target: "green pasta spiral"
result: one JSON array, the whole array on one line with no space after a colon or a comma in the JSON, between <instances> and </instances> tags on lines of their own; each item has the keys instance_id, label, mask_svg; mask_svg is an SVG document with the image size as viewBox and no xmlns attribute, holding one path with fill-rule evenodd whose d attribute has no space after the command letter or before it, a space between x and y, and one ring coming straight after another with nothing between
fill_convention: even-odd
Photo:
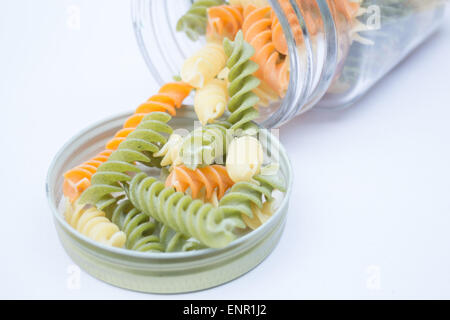
<instances>
[{"instance_id":1,"label":"green pasta spiral","mask_svg":"<svg viewBox=\"0 0 450 320\"><path fill-rule=\"evenodd\" d=\"M173 230L143 213L132 205L131 201L127 199L111 206L105 210L110 217L111 221L118 226L120 230L124 232L127 236L127 240L125 245L127 249L144 252L150 251L155 252L168 252L198 250L202 247L199 242Z\"/></svg>"},{"instance_id":2,"label":"green pasta spiral","mask_svg":"<svg viewBox=\"0 0 450 320\"><path fill-rule=\"evenodd\" d=\"M96 173L92 177L91 182L91 186L82 193L79 199L79 204L92 204L98 207L105 207L114 201L110 194L123 191L119 183L130 181L131 178L128 172L141 172L135 163L137 162L153 166L157 160L151 155L159 151L162 145L166 144L167 138L162 134L172 134L172 129L167 123L171 118L167 113L159 112L152 112L143 117L141 123L127 137L110 156L107 161L99 166Z\"/></svg>"},{"instance_id":3,"label":"green pasta spiral","mask_svg":"<svg viewBox=\"0 0 450 320\"><path fill-rule=\"evenodd\" d=\"M224 156L226 155L227 147L231 140L231 136L227 132L231 125L229 123L222 121L224 122L218 122L197 128L184 138L180 150L180 156L184 165L192 169L209 165L215 162L220 164L224 163Z\"/></svg>"},{"instance_id":4,"label":"green pasta spiral","mask_svg":"<svg viewBox=\"0 0 450 320\"><path fill-rule=\"evenodd\" d=\"M188 237L180 232L175 231L169 227L159 222L160 227L159 232L159 236L161 244L165 247L165 252L169 252L188 251L198 250L204 247L199 241L193 238Z\"/></svg>"},{"instance_id":5,"label":"green pasta spiral","mask_svg":"<svg viewBox=\"0 0 450 320\"><path fill-rule=\"evenodd\" d=\"M254 48L244 40L242 31L239 31L236 36L234 42L226 38L223 43L225 52L228 57L227 66L230 70L228 75L229 85L228 90L230 99L228 105L228 111L231 113L227 121L232 124L231 129L234 130L241 129L245 132L249 132L257 129L257 125L252 121L259 117L259 112L254 108L260 99L256 94L252 92L260 84L260 80L253 75L259 66L254 62L250 60L254 53Z\"/></svg>"},{"instance_id":6,"label":"green pasta spiral","mask_svg":"<svg viewBox=\"0 0 450 320\"><path fill-rule=\"evenodd\" d=\"M262 209L263 200L269 201L272 200L272 191L276 189L285 192L284 182L282 180L278 175L257 175L252 178L256 181L248 182L239 182L235 184L231 188L219 202L219 207L223 210L225 215L244 214L252 218L253 216L253 212L251 206L253 204Z\"/></svg>"},{"instance_id":7,"label":"green pasta spiral","mask_svg":"<svg viewBox=\"0 0 450 320\"><path fill-rule=\"evenodd\" d=\"M124 232L127 236L127 240L125 246L127 249L145 252L149 251L158 252L163 252L164 248L160 241L159 237L155 233L157 226L155 222L150 220L148 216L144 214L134 207L129 200L124 200L111 208L111 221L118 226L120 230Z\"/></svg>"},{"instance_id":8,"label":"green pasta spiral","mask_svg":"<svg viewBox=\"0 0 450 320\"><path fill-rule=\"evenodd\" d=\"M176 27L176 31L184 31L185 33L191 40L196 41L199 37L199 35L203 35L206 33L207 19L207 10L209 7L216 6L223 4L225 2L222 0L196 0L192 5L186 14L183 15L178 21Z\"/></svg>"},{"instance_id":9,"label":"green pasta spiral","mask_svg":"<svg viewBox=\"0 0 450 320\"><path fill-rule=\"evenodd\" d=\"M176 191L170 187L165 187L163 183L152 177L147 176L145 173L139 173L131 180L129 188L129 198L136 208L172 229L185 235L196 239L206 246L214 248L223 248L238 236L233 232L237 228L246 228L238 212L226 212L200 200L193 200L189 195Z\"/></svg>"}]
</instances>

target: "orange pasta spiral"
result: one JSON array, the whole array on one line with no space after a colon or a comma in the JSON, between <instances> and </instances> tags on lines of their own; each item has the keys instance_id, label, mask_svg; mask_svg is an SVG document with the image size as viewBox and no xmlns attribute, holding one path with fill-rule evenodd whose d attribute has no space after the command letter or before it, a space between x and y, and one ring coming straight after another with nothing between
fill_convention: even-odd
<instances>
[{"instance_id":1,"label":"orange pasta spiral","mask_svg":"<svg viewBox=\"0 0 450 320\"><path fill-rule=\"evenodd\" d=\"M288 0L280 0L279 2L285 16L289 24L295 40L296 40L297 46L303 42L303 33L295 11ZM282 27L274 11L273 10L271 15L272 21L272 37L276 50L282 54L287 55L288 51L287 43L285 37ZM318 33L318 27L313 14L315 9L311 7L316 3L312 4L310 0L299 2L297 2L301 13L304 18L308 30L311 35Z\"/></svg>"},{"instance_id":2,"label":"orange pasta spiral","mask_svg":"<svg viewBox=\"0 0 450 320\"><path fill-rule=\"evenodd\" d=\"M356 2L347 0L328 0L329 3L330 1L334 2L336 11L337 11L345 16L345 18L349 21L353 20L358 14L358 12L360 8L360 2Z\"/></svg>"},{"instance_id":3,"label":"orange pasta spiral","mask_svg":"<svg viewBox=\"0 0 450 320\"><path fill-rule=\"evenodd\" d=\"M167 112L173 116L176 116L176 108L180 108L182 102L189 94L192 88L191 86L183 82L175 82L166 84L159 90L158 94L154 95L136 109L135 113L126 120L122 129L117 132L113 139L108 142L105 149L116 150L118 146L139 124L144 116L148 113L158 111Z\"/></svg>"},{"instance_id":4,"label":"orange pasta spiral","mask_svg":"<svg viewBox=\"0 0 450 320\"><path fill-rule=\"evenodd\" d=\"M189 187L193 198L199 198L201 195L201 191L204 186L205 190L205 197L207 200L212 198L215 190L218 199L221 199L225 193L234 183L230 178L225 167L221 165L210 165L205 167L192 170L184 166L176 166L169 175L166 180L165 185L173 187L179 192L185 192Z\"/></svg>"},{"instance_id":5,"label":"orange pasta spiral","mask_svg":"<svg viewBox=\"0 0 450 320\"><path fill-rule=\"evenodd\" d=\"M288 60L276 50L272 38L272 32L271 28L272 22L271 16L272 10L270 6L259 8L249 4L244 10L244 22L242 28L244 39L252 45L255 50L255 55L251 58L260 66L255 75L259 78L266 81L269 86L273 89L281 96L285 95L289 82L289 73Z\"/></svg>"},{"instance_id":6,"label":"orange pasta spiral","mask_svg":"<svg viewBox=\"0 0 450 320\"><path fill-rule=\"evenodd\" d=\"M63 193L72 202L86 189L90 186L91 177L97 170L98 166L105 162L111 154L139 124L144 116L150 112L161 111L165 111L175 116L176 108L180 108L183 100L188 96L192 88L191 86L183 82L174 82L166 84L160 88L159 92L151 97L137 108L134 114L126 120L122 129L118 131L115 135L106 145L107 149L88 161L66 172L64 175L65 180L63 186Z\"/></svg>"},{"instance_id":7,"label":"orange pasta spiral","mask_svg":"<svg viewBox=\"0 0 450 320\"><path fill-rule=\"evenodd\" d=\"M64 175L63 192L66 197L72 202L86 189L90 186L90 182L92 175L96 172L98 167L107 160L113 150L105 150L95 156L95 157L68 171Z\"/></svg>"},{"instance_id":8,"label":"orange pasta spiral","mask_svg":"<svg viewBox=\"0 0 450 320\"><path fill-rule=\"evenodd\" d=\"M207 27L207 36L208 40L213 41L215 40L220 41L227 37L233 40L237 32L241 29L243 21L243 10L241 6L237 5L221 5L208 8L207 13L208 20Z\"/></svg>"},{"instance_id":9,"label":"orange pasta spiral","mask_svg":"<svg viewBox=\"0 0 450 320\"><path fill-rule=\"evenodd\" d=\"M305 21L306 26L310 35L314 35L318 33L320 20L315 16L319 11L319 9L316 2L312 0L297 0L298 7ZM360 3L347 0L328 0L329 7L332 9L332 13L334 17L338 13L342 14L348 22L353 21L358 14L360 7ZM303 35L301 27L295 12L289 1L290 0L279 0L279 3L292 31L297 44L301 44L303 40ZM287 44L281 25L276 14L272 11L272 39L277 51L285 55L288 53Z\"/></svg>"}]
</instances>

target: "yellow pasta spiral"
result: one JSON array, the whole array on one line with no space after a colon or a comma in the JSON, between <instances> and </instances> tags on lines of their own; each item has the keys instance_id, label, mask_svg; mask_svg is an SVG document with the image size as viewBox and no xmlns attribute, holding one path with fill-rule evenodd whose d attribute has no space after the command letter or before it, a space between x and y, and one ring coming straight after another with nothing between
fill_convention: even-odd
<instances>
[{"instance_id":1,"label":"yellow pasta spiral","mask_svg":"<svg viewBox=\"0 0 450 320\"><path fill-rule=\"evenodd\" d=\"M170 165L177 166L183 164L180 155L180 151L183 140L183 136L173 133L169 138L166 144L157 152L152 155L155 157L163 157L161 161L161 166L166 166Z\"/></svg>"},{"instance_id":2,"label":"yellow pasta spiral","mask_svg":"<svg viewBox=\"0 0 450 320\"><path fill-rule=\"evenodd\" d=\"M264 202L261 208L253 204L251 206L253 214L253 218L243 214L241 216L246 225L253 230L257 229L260 226L266 222L272 215L275 210L274 211L273 205L273 201L267 201L265 202Z\"/></svg>"},{"instance_id":3,"label":"yellow pasta spiral","mask_svg":"<svg viewBox=\"0 0 450 320\"><path fill-rule=\"evenodd\" d=\"M263 160L263 149L261 144L257 138L250 136L237 137L230 143L226 160L226 166L229 177L235 182L244 181L251 181L254 175L259 174Z\"/></svg>"},{"instance_id":4,"label":"yellow pasta spiral","mask_svg":"<svg viewBox=\"0 0 450 320\"><path fill-rule=\"evenodd\" d=\"M68 200L66 203L65 219L71 226L79 232L97 242L116 247L123 247L126 241L126 237L125 233L119 230L118 226L111 222L105 215L105 213L92 206L86 206L75 203L76 204L72 204Z\"/></svg>"},{"instance_id":5,"label":"yellow pasta spiral","mask_svg":"<svg viewBox=\"0 0 450 320\"><path fill-rule=\"evenodd\" d=\"M202 88L207 83L211 81L225 66L227 59L222 44L212 43L208 43L185 61L182 67L180 74L183 81L196 88Z\"/></svg>"},{"instance_id":6,"label":"yellow pasta spiral","mask_svg":"<svg viewBox=\"0 0 450 320\"><path fill-rule=\"evenodd\" d=\"M206 125L207 123L211 123L222 116L226 108L228 100L228 96L227 83L225 80L214 79L209 82L202 88L197 90L195 95L194 102L194 108L198 118L202 125Z\"/></svg>"}]
</instances>

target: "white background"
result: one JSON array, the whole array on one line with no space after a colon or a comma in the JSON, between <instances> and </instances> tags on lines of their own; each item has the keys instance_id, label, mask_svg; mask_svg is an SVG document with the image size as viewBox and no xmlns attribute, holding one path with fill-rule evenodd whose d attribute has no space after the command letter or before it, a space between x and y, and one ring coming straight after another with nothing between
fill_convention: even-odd
<instances>
[{"instance_id":1,"label":"white background","mask_svg":"<svg viewBox=\"0 0 450 320\"><path fill-rule=\"evenodd\" d=\"M72 263L59 243L45 197L44 184L47 169L53 156L64 143L81 129L106 117L134 108L157 89L138 51L131 25L128 1L41 0L37 1L1 0L0 5L0 178L1 215L0 248L0 298L132 298L155 299L184 298L190 299L241 298L261 299L296 298L450 298L450 61L450 14L441 29L352 107L339 111L313 111L292 121L281 129L281 139L290 155L295 173L295 180L287 226L281 241L273 253L256 269L234 281L216 288L194 293L171 296L142 294L113 287L80 272L80 289L70 289L67 285ZM79 30L68 23L70 14L79 8L81 17Z\"/></svg>"}]
</instances>

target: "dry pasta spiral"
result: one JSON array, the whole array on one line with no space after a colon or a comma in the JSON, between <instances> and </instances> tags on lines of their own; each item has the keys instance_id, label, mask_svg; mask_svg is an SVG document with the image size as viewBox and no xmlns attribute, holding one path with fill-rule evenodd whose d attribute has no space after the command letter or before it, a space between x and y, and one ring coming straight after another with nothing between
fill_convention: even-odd
<instances>
[{"instance_id":1,"label":"dry pasta spiral","mask_svg":"<svg viewBox=\"0 0 450 320\"><path fill-rule=\"evenodd\" d=\"M252 177L260 172L261 167L263 160L263 149L261 144L258 139L252 136L235 137L229 145L226 161L226 167L228 175L234 182L245 181L251 181Z\"/></svg>"},{"instance_id":2,"label":"dry pasta spiral","mask_svg":"<svg viewBox=\"0 0 450 320\"><path fill-rule=\"evenodd\" d=\"M167 113L157 112L153 112L144 116L141 122L132 133L130 133L127 137L110 156L108 160L98 167L97 171L92 177L91 182L91 186L82 193L78 201L82 204L90 204L99 206L100 202L104 206L104 202L108 203L113 200L111 194L117 192L122 192L122 188L118 185L131 180L129 172L141 172L136 163L140 163L154 165L155 158L151 155L158 152L163 145L167 142L165 135L172 133L172 128L166 123L172 118Z\"/></svg>"},{"instance_id":3,"label":"dry pasta spiral","mask_svg":"<svg viewBox=\"0 0 450 320\"><path fill-rule=\"evenodd\" d=\"M185 236L180 233L175 231L155 220L151 217L143 213L133 206L130 201L127 199L119 202L110 208L111 214L111 220L127 235L126 248L132 250L144 252L150 251L157 252L165 252L186 251L195 250L201 248L201 244L196 240Z\"/></svg>"},{"instance_id":4,"label":"dry pasta spiral","mask_svg":"<svg viewBox=\"0 0 450 320\"><path fill-rule=\"evenodd\" d=\"M181 162L187 167L192 169L209 165L215 163L223 163L226 153L228 145L231 139L228 129L230 128L230 123L216 121L215 123L196 128L189 134L183 140L180 151Z\"/></svg>"},{"instance_id":5,"label":"dry pasta spiral","mask_svg":"<svg viewBox=\"0 0 450 320\"><path fill-rule=\"evenodd\" d=\"M91 183L91 179L92 175L96 172L98 167L103 163L107 161L108 158L112 152L112 150L105 150L95 156L95 157L68 171L64 175L63 192L66 198L67 198L72 202L77 199L80 194L89 187Z\"/></svg>"},{"instance_id":6,"label":"dry pasta spiral","mask_svg":"<svg viewBox=\"0 0 450 320\"><path fill-rule=\"evenodd\" d=\"M272 21L270 17L272 11L271 7L256 8L255 6L250 5L244 8L244 21L242 29L244 35L244 39L250 43L255 48L255 54L252 58L260 67L256 73L257 77L264 80L281 96L285 95L289 82L289 61L276 50L272 38L272 33L271 29Z\"/></svg>"},{"instance_id":7,"label":"dry pasta spiral","mask_svg":"<svg viewBox=\"0 0 450 320\"><path fill-rule=\"evenodd\" d=\"M162 252L164 249L157 235L154 234L157 226L155 222L150 220L148 216L140 212L138 209L134 208L129 200L123 200L111 209L111 221L117 225L127 236L127 240L125 246L127 249L146 252L147 251Z\"/></svg>"},{"instance_id":8,"label":"dry pasta spiral","mask_svg":"<svg viewBox=\"0 0 450 320\"><path fill-rule=\"evenodd\" d=\"M208 123L213 123L217 119L221 117L226 109L228 101L227 81L218 79L214 79L201 88L196 91L194 102L194 108L198 118L202 125L206 125Z\"/></svg>"},{"instance_id":9,"label":"dry pasta spiral","mask_svg":"<svg viewBox=\"0 0 450 320\"><path fill-rule=\"evenodd\" d=\"M147 252L170 252L196 250L202 247L200 243L195 239L187 237L175 231L164 225L135 208L129 200L122 197L118 197L116 202L110 204L103 210L113 223L119 227L119 229L125 233L127 237L125 244L125 248L136 251Z\"/></svg>"},{"instance_id":10,"label":"dry pasta spiral","mask_svg":"<svg viewBox=\"0 0 450 320\"><path fill-rule=\"evenodd\" d=\"M180 74L183 81L196 88L202 88L207 83L211 81L225 66L227 58L224 52L222 45L215 43L208 43L185 61L182 67Z\"/></svg>"},{"instance_id":11,"label":"dry pasta spiral","mask_svg":"<svg viewBox=\"0 0 450 320\"><path fill-rule=\"evenodd\" d=\"M258 65L254 62L250 60L255 52L252 46L247 42L243 38L242 32L240 30L233 42L228 39L224 39L224 48L228 57L227 66L229 68L228 79L229 83L228 90L230 98L228 105L228 111L231 113L227 120L232 124L231 129L234 130L240 129L245 132L254 131L257 126L253 121L260 115L255 107L259 100L258 96L252 92L260 84L260 80L252 75L258 70Z\"/></svg>"},{"instance_id":12,"label":"dry pasta spiral","mask_svg":"<svg viewBox=\"0 0 450 320\"><path fill-rule=\"evenodd\" d=\"M218 6L211 7L207 10L208 14L207 39L211 41L222 41L226 37L233 40L237 32L241 29L243 21L243 11L242 6L222 5Z\"/></svg>"},{"instance_id":13,"label":"dry pasta spiral","mask_svg":"<svg viewBox=\"0 0 450 320\"><path fill-rule=\"evenodd\" d=\"M182 161L180 155L180 150L184 139L180 135L173 133L169 138L166 144L157 152L152 155L155 157L162 157L160 164L163 166L173 165L176 166L182 164Z\"/></svg>"},{"instance_id":14,"label":"dry pasta spiral","mask_svg":"<svg viewBox=\"0 0 450 320\"><path fill-rule=\"evenodd\" d=\"M208 200L212 198L215 191L218 199L222 198L226 191L234 184L228 175L226 168L220 165L212 165L193 170L183 166L174 167L171 173L167 178L165 183L166 187L174 187L179 192L186 192L187 189L190 189L193 199L200 198L203 187L205 191L205 200Z\"/></svg>"},{"instance_id":15,"label":"dry pasta spiral","mask_svg":"<svg viewBox=\"0 0 450 320\"><path fill-rule=\"evenodd\" d=\"M64 179L63 191L64 195L72 201L78 198L80 194L90 186L92 175L96 173L98 168L102 163L106 162L113 151L117 149L120 144L124 141L129 134L135 130L146 114L157 111L166 111L174 115L176 108L180 108L183 100L188 96L192 89L188 84L181 82L168 83L162 86L157 94L149 98L148 101L142 104L137 108L135 113L126 120L122 129L118 131L115 135L106 145L106 150L100 153L95 157L68 171L64 175Z\"/></svg>"},{"instance_id":16,"label":"dry pasta spiral","mask_svg":"<svg viewBox=\"0 0 450 320\"><path fill-rule=\"evenodd\" d=\"M254 219L254 207L262 209L265 201L272 201L272 191L276 189L285 192L284 183L279 175L263 175L261 174L254 176L253 181L249 182L244 181L234 184L219 202L219 208L225 211L224 215L233 214L240 214L245 223L246 220L251 221Z\"/></svg>"},{"instance_id":17,"label":"dry pasta spiral","mask_svg":"<svg viewBox=\"0 0 450 320\"><path fill-rule=\"evenodd\" d=\"M165 187L163 183L155 178L147 176L144 172L135 175L130 183L129 192L129 198L135 207L150 216L161 222L172 229L189 237L193 237L208 247L217 248L223 248L237 237L235 232L236 228L245 228L245 224L242 219L238 211L230 212L226 212L220 208L216 208L210 204L199 200L193 200L191 196L180 192L176 192L173 187Z\"/></svg>"},{"instance_id":18,"label":"dry pasta spiral","mask_svg":"<svg viewBox=\"0 0 450 320\"><path fill-rule=\"evenodd\" d=\"M152 96L145 102L138 106L134 114L127 119L124 124L123 129L119 130L113 138L107 143L106 148L112 150L116 150L121 142L123 142L126 138L140 123L145 115L152 112L167 112L173 116L176 114L176 109L181 107L183 100L188 96L192 89L191 85L181 82L172 82L162 86L157 94Z\"/></svg>"},{"instance_id":19,"label":"dry pasta spiral","mask_svg":"<svg viewBox=\"0 0 450 320\"><path fill-rule=\"evenodd\" d=\"M279 3L288 22L294 38L297 44L300 45L303 43L303 32L296 13L289 0L280 0ZM298 1L297 4L300 11L305 21L306 26L310 35L315 35L318 31L318 27L314 13L319 10L315 1L308 0L306 1ZM272 31L272 40L277 51L284 55L288 55L288 49L286 39L280 23L274 11L271 14L272 23L271 27Z\"/></svg>"},{"instance_id":20,"label":"dry pasta spiral","mask_svg":"<svg viewBox=\"0 0 450 320\"><path fill-rule=\"evenodd\" d=\"M205 34L206 30L207 20L207 8L220 5L225 2L222 0L196 0L192 5L188 11L178 20L176 27L177 31L184 31L187 36L192 40L197 40L200 35Z\"/></svg>"},{"instance_id":21,"label":"dry pasta spiral","mask_svg":"<svg viewBox=\"0 0 450 320\"><path fill-rule=\"evenodd\" d=\"M118 226L111 222L106 216L104 212L94 207L85 206L77 203L73 204L68 202L66 204L65 219L72 227L82 234L98 242L115 247L123 247L126 241L126 234L119 230Z\"/></svg>"},{"instance_id":22,"label":"dry pasta spiral","mask_svg":"<svg viewBox=\"0 0 450 320\"><path fill-rule=\"evenodd\" d=\"M274 201L267 201L263 203L261 208L253 204L252 205L251 207L253 212L253 217L251 218L246 215L242 216L243 220L248 227L253 230L257 229L260 226L266 222L272 215L275 210L273 209L273 205Z\"/></svg>"}]
</instances>

